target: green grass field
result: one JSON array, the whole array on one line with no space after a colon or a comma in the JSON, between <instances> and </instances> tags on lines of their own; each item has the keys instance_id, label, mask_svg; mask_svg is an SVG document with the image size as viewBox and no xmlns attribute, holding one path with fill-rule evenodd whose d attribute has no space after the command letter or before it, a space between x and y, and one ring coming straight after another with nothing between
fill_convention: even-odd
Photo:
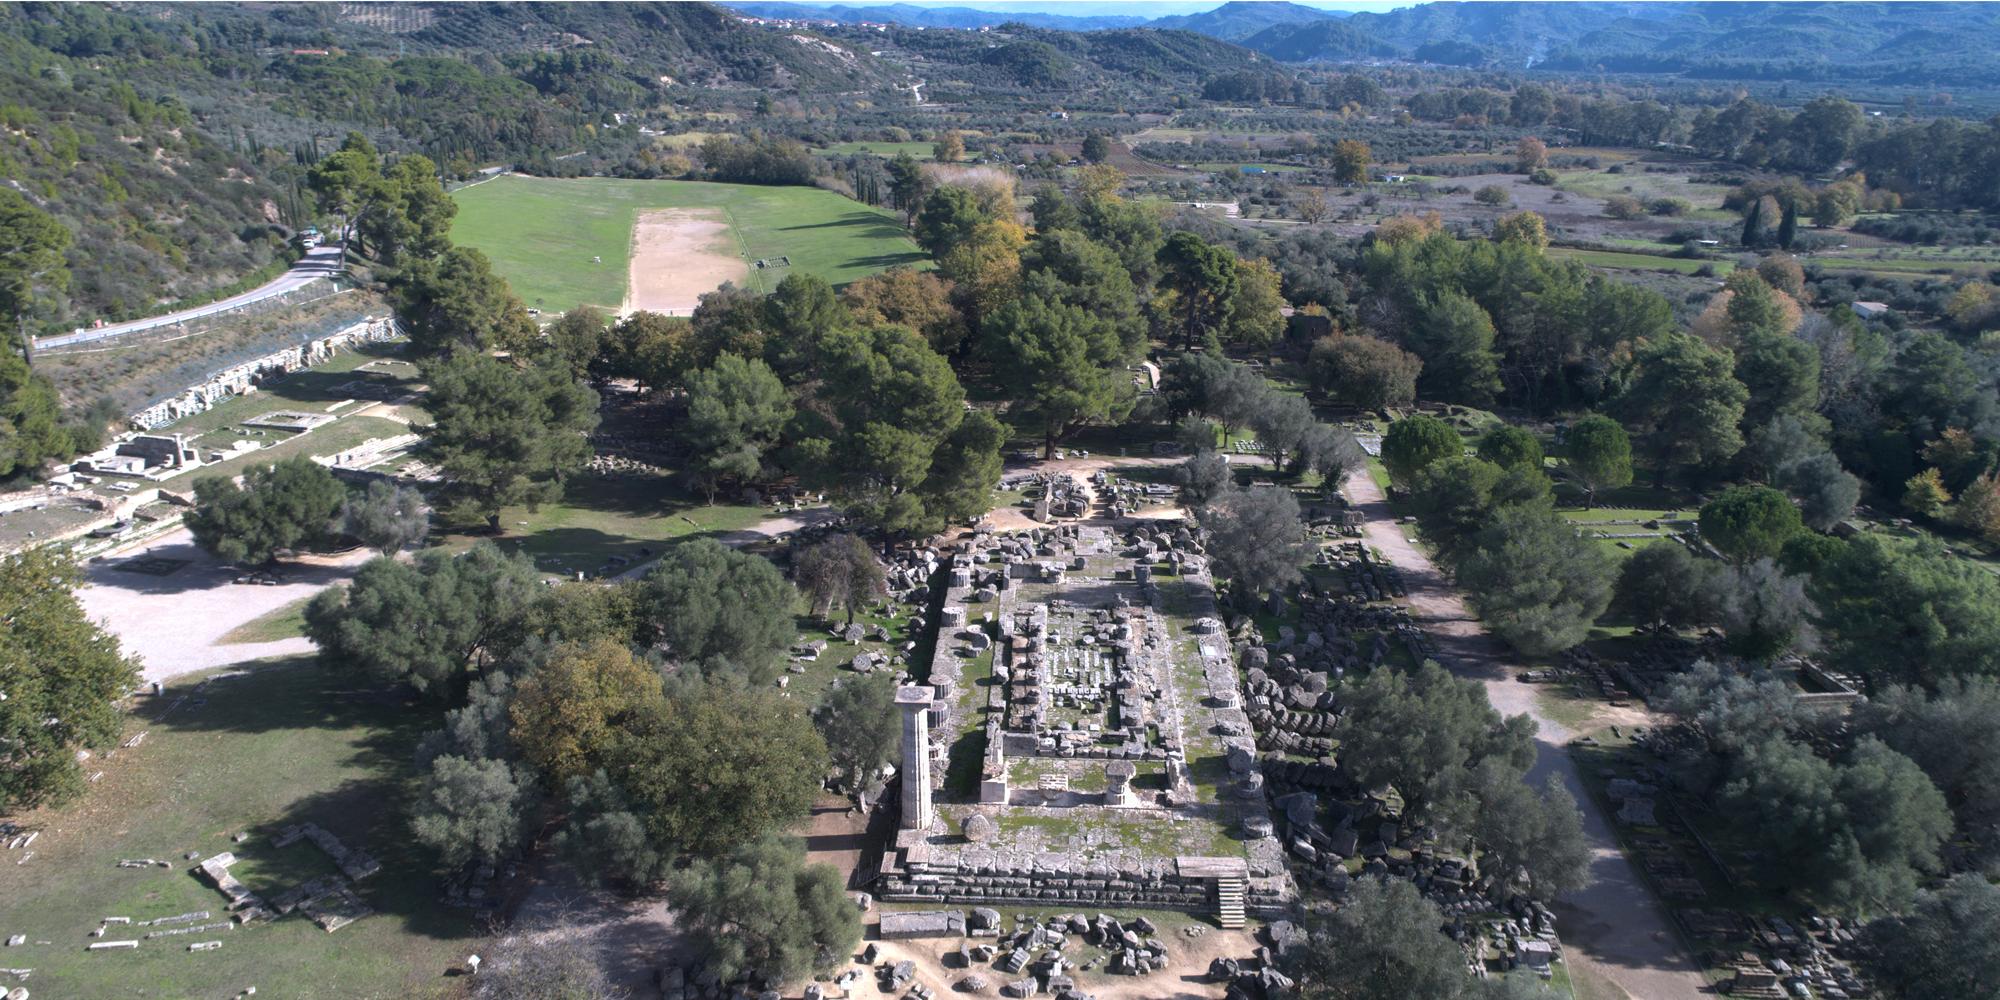
<instances>
[{"instance_id":1,"label":"green grass field","mask_svg":"<svg viewBox=\"0 0 2000 1000\"><path fill-rule=\"evenodd\" d=\"M789 273L813 273L837 285L901 264L914 266L926 260L892 215L826 190L807 187L776 187L683 181L592 178L554 179L505 176L454 193L460 210L452 230L453 242L481 249L527 305L553 313L585 304L616 310L625 299L633 226L641 210L672 208L719 208L728 216L735 240L746 260L789 256L791 267L750 272L748 282L766 292Z\"/></svg>"},{"instance_id":2,"label":"green grass field","mask_svg":"<svg viewBox=\"0 0 2000 1000\"><path fill-rule=\"evenodd\" d=\"M769 515L765 508L720 502L710 506L686 495L670 477L636 476L621 477L577 476L569 482L562 501L530 511L523 507L507 507L500 512L500 536L451 534L436 536L432 540L448 548L464 548L479 540L493 540L505 550L526 552L543 571L565 575L600 572L614 555L638 564L660 555L666 544L699 535L719 535L753 526Z\"/></svg>"},{"instance_id":3,"label":"green grass field","mask_svg":"<svg viewBox=\"0 0 2000 1000\"><path fill-rule=\"evenodd\" d=\"M141 746L93 758L86 767L104 774L75 805L14 817L42 833L25 863L0 865L0 892L10 934L26 934L29 943L7 950L7 966L34 970L29 986L37 997L228 997L254 985L260 996L314 998L438 996L448 991L445 973L484 937L465 914L441 906L430 857L410 837L402 806L413 747L422 730L435 724L437 709L301 658L254 665L247 674L211 683L199 703L167 710L193 683L176 683L163 698L142 698L125 725L128 733L148 732ZM195 924L229 920L221 893L194 876L184 854L233 852L242 860L230 871L265 898L332 868L308 842L277 850L269 842L284 826L312 820L382 862L382 872L355 885L375 913L329 935L298 914L246 927L151 939L128 951L86 952L89 935L106 915L145 920L205 910L212 916ZM150 929L116 924L105 940L137 940ZM118 868L119 859L169 861L169 867ZM222 940L218 951L188 952L189 942Z\"/></svg>"},{"instance_id":4,"label":"green grass field","mask_svg":"<svg viewBox=\"0 0 2000 1000\"><path fill-rule=\"evenodd\" d=\"M303 636L305 632L304 608L313 599L308 596L266 613L231 630L219 640L220 644L249 644L278 641Z\"/></svg>"},{"instance_id":5,"label":"green grass field","mask_svg":"<svg viewBox=\"0 0 2000 1000\"><path fill-rule=\"evenodd\" d=\"M1646 254L1576 249L1563 247L1551 247L1548 252L1551 256L1575 259L1587 265L1616 269L1665 271L1691 275L1705 266L1711 267L1718 276L1725 275L1734 269L1734 263L1726 260L1704 260L1666 257Z\"/></svg>"},{"instance_id":6,"label":"green grass field","mask_svg":"<svg viewBox=\"0 0 2000 1000\"><path fill-rule=\"evenodd\" d=\"M857 141L830 144L824 152L833 155L872 155L887 158L892 158L903 153L920 160L932 160L934 143L927 141Z\"/></svg>"}]
</instances>

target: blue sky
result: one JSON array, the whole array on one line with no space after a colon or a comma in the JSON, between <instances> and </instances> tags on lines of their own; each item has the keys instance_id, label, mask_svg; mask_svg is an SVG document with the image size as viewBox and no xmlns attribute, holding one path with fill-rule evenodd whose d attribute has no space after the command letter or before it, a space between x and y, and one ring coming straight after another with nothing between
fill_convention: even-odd
<instances>
[{"instance_id":1,"label":"blue sky","mask_svg":"<svg viewBox=\"0 0 2000 1000\"><path fill-rule=\"evenodd\" d=\"M923 7L961 7L998 12L1022 13L1026 12L1091 16L1123 15L1149 18L1172 15L1198 13L1218 7L1223 0L992 0L988 3L983 0L799 0L805 2L826 5L837 3L853 6L900 2ZM1411 0L1293 0L1301 5L1331 10L1358 11L1385 11L1415 5Z\"/></svg>"}]
</instances>

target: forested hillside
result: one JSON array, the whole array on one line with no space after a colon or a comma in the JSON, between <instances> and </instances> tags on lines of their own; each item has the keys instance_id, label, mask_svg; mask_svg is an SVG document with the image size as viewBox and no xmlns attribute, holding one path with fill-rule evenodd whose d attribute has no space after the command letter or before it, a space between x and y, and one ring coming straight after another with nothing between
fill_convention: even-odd
<instances>
[{"instance_id":1,"label":"forested hillside","mask_svg":"<svg viewBox=\"0 0 2000 1000\"><path fill-rule=\"evenodd\" d=\"M137 316L159 301L193 297L226 285L279 259L284 237L278 226L285 196L261 168L199 127L186 106L174 100L143 96L117 72L93 59L72 59L24 41L19 8L0 9L0 179L61 221L73 236L68 252L70 310L44 316L49 322Z\"/></svg>"},{"instance_id":2,"label":"forested hillside","mask_svg":"<svg viewBox=\"0 0 2000 1000\"><path fill-rule=\"evenodd\" d=\"M1439 2L1382 13L1359 13L1336 26L1320 21L1280 23L1241 40L1248 47L1285 60L1343 59L1392 51L1399 56L1448 65L1562 71L1668 73L1707 78L1918 83L1990 83L2000 79L2000 65L1991 56L2000 43L2000 23L1988 5L1969 3L1479 3Z\"/></svg>"},{"instance_id":3,"label":"forested hillside","mask_svg":"<svg viewBox=\"0 0 2000 1000\"><path fill-rule=\"evenodd\" d=\"M485 164L559 155L582 146L617 114L665 103L699 86L704 101L751 103L757 95L869 89L891 75L872 57L823 40L756 29L706 4L500 4L268 5L249 8L211 4L129 7L17 3L0 9L0 179L71 230L68 295L46 298L35 324L49 330L152 313L266 277L282 266L288 227L307 222L303 172L350 130L362 130L391 150L425 153L449 174L463 175Z\"/></svg>"}]
</instances>

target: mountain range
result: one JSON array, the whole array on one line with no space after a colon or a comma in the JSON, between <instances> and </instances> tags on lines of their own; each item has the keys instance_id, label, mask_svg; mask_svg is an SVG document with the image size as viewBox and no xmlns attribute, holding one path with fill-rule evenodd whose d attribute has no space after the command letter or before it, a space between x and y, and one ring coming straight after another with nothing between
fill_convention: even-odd
<instances>
[{"instance_id":1,"label":"mountain range","mask_svg":"<svg viewBox=\"0 0 2000 1000\"><path fill-rule=\"evenodd\" d=\"M1010 23L1079 32L1132 27L1189 31L1230 42L1283 62L1301 63L1358 60L1398 60L1478 68L1586 72L1662 73L1697 78L2000 85L2000 5L1964 2L1766 2L1586 0L1582 2L1440 0L1381 13L1332 11L1285 2L1230 2L1201 13L1149 19L983 11L972 7L928 8L905 4L859 7L749 1L734 8L758 16L821 17L842 22L871 21L935 27L980 28Z\"/></svg>"}]
</instances>

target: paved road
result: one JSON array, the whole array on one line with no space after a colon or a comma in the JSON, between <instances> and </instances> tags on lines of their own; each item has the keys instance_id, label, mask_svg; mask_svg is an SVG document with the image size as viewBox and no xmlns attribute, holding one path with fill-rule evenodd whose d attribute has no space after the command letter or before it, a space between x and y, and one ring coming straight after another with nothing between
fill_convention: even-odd
<instances>
[{"instance_id":1,"label":"paved road","mask_svg":"<svg viewBox=\"0 0 2000 1000\"><path fill-rule=\"evenodd\" d=\"M110 325L36 340L36 349L46 349L102 340L122 335L178 324L228 311L294 290L316 279L333 276L341 271L342 251L340 245L324 245L309 252L282 275L258 288L209 304L159 316Z\"/></svg>"},{"instance_id":2,"label":"paved road","mask_svg":"<svg viewBox=\"0 0 2000 1000\"><path fill-rule=\"evenodd\" d=\"M1572 734L1541 711L1535 687L1518 681L1506 647L1487 635L1448 580L1401 531L1381 489L1363 468L1349 478L1344 493L1364 512L1366 541L1401 571L1413 617L1436 639L1444 665L1458 675L1482 681L1493 706L1505 715L1526 714L1538 723L1538 757L1529 779L1538 787L1554 774L1568 787L1583 812L1585 834L1592 850L1591 885L1555 905L1569 963L1587 979L1606 981L1629 996L1646 1000L1695 1000L1706 995L1702 976L1676 936L1662 908L1620 849L1608 818L1588 794L1565 746Z\"/></svg>"}]
</instances>

